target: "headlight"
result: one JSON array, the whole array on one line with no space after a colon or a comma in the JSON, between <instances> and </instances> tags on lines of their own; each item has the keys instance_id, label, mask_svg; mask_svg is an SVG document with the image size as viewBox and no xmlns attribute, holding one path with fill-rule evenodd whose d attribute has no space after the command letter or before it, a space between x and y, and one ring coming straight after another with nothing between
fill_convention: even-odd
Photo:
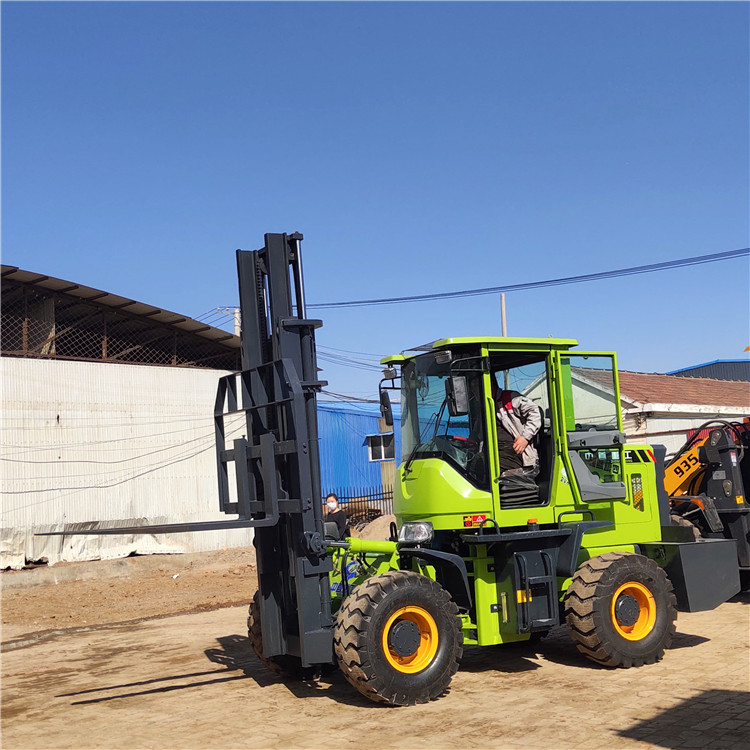
<instances>
[{"instance_id":1,"label":"headlight","mask_svg":"<svg viewBox=\"0 0 750 750\"><path fill-rule=\"evenodd\" d=\"M399 530L398 541L416 544L422 544L431 541L434 535L433 526L431 522L421 521L419 522L412 522L404 523Z\"/></svg>"}]
</instances>

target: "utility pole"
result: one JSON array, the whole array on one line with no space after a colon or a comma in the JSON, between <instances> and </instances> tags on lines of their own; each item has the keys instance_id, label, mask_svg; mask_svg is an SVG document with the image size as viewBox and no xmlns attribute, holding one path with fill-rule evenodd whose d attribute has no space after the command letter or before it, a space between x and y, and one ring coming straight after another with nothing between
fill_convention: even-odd
<instances>
[{"instance_id":1,"label":"utility pole","mask_svg":"<svg viewBox=\"0 0 750 750\"><path fill-rule=\"evenodd\" d=\"M240 337L241 331L241 326L240 307L226 307L224 308L217 308L217 311L226 314L233 316L234 324L234 334Z\"/></svg>"}]
</instances>

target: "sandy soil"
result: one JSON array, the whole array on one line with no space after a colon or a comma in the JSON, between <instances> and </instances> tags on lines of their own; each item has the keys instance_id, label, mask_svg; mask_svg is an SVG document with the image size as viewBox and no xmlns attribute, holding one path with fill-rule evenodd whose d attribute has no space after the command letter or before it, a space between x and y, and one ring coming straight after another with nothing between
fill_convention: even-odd
<instances>
[{"instance_id":1,"label":"sandy soil","mask_svg":"<svg viewBox=\"0 0 750 750\"><path fill-rule=\"evenodd\" d=\"M253 550L244 549L194 556L187 563L172 556L128 560L127 578L102 578L112 565L87 562L87 570L101 570L103 576L42 586L2 589L2 745L4 750L131 748L323 748L328 746L394 748L494 748L588 750L618 748L745 748L750 729L748 638L750 597L743 595L712 612L680 615L676 641L661 663L633 671L598 668L578 654L565 629L557 628L535 648L468 648L447 696L428 704L399 710L375 705L358 694L337 671L312 684L284 680L266 670L251 651L246 634L247 605L256 586Z\"/></svg>"},{"instance_id":2,"label":"sandy soil","mask_svg":"<svg viewBox=\"0 0 750 750\"><path fill-rule=\"evenodd\" d=\"M750 726L747 648L747 601L727 603L714 612L682 616L676 644L661 663L636 670L607 670L581 659L563 629L544 640L538 649L469 648L448 694L430 704L401 709L377 706L358 694L337 671L313 684L283 680L265 669L251 653L245 632L245 606L143 621L128 625L106 625L62 634L11 648L2 655L2 750L148 748L170 750L361 747L435 750L439 749L590 750L669 748L745 749Z\"/></svg>"},{"instance_id":3,"label":"sandy soil","mask_svg":"<svg viewBox=\"0 0 750 750\"><path fill-rule=\"evenodd\" d=\"M16 589L3 588L1 620L4 634L14 636L20 633L135 621L153 617L211 610L248 604L257 586L254 548L236 548L198 555L190 555L190 563L186 566L180 554L128 558L124 577L112 577L111 565L106 562L92 562L87 564L91 569L102 568L102 576L91 580L62 581L52 586L34 586ZM394 516L384 516L372 522L356 535L368 539L387 539ZM0 573L0 582L6 582L19 575L32 578L37 571L7 572Z\"/></svg>"},{"instance_id":4,"label":"sandy soil","mask_svg":"<svg viewBox=\"0 0 750 750\"><path fill-rule=\"evenodd\" d=\"M205 611L246 604L250 601L257 586L254 549L250 548L238 548L200 555L190 555L191 561L185 566L182 556L166 555L128 559L127 577L105 577L113 573L107 561L86 563L93 569L102 568L102 577L89 580L70 580L51 585L2 590L2 616L3 636L54 629L127 622L182 613ZM0 577L0 582L19 574L4 572ZM22 571L19 575L32 576L38 571Z\"/></svg>"},{"instance_id":5,"label":"sandy soil","mask_svg":"<svg viewBox=\"0 0 750 750\"><path fill-rule=\"evenodd\" d=\"M254 548L237 548L199 555L190 555L190 563L186 566L180 554L129 558L124 577L112 577L109 563L93 562L87 564L91 569L102 568L102 577L91 580L63 581L52 586L34 586L16 589L3 589L1 621L5 635L54 629L127 622L154 617L211 610L248 604L257 586ZM394 516L385 516L375 520L354 535L371 540L388 538ZM36 571L5 571L0 576L3 583L18 575L33 577Z\"/></svg>"}]
</instances>

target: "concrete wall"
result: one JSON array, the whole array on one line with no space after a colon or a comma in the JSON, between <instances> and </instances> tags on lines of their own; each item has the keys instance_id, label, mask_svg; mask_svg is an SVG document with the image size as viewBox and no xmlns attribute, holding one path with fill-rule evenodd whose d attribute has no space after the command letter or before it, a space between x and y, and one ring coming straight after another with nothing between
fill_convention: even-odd
<instances>
[{"instance_id":1,"label":"concrete wall","mask_svg":"<svg viewBox=\"0 0 750 750\"><path fill-rule=\"evenodd\" d=\"M672 455L685 443L689 431L697 428L709 420L718 419L730 422L741 421L743 417L748 415L748 407L665 404L645 404L625 410L623 416L624 431L630 443L644 442L650 444L660 444L666 447L668 457Z\"/></svg>"},{"instance_id":2,"label":"concrete wall","mask_svg":"<svg viewBox=\"0 0 750 750\"><path fill-rule=\"evenodd\" d=\"M253 535L249 529L161 535L34 537L34 531L57 531L72 524L77 528L95 528L98 523L163 523L229 519L218 510L213 423L213 409L217 380L224 372L213 370L2 357L2 447L0 451L2 514L2 535L0 539L0 566L18 568L28 560L66 561L121 557L130 553L191 552L250 544ZM237 420L227 430L228 438L241 435L243 422Z\"/></svg>"}]
</instances>

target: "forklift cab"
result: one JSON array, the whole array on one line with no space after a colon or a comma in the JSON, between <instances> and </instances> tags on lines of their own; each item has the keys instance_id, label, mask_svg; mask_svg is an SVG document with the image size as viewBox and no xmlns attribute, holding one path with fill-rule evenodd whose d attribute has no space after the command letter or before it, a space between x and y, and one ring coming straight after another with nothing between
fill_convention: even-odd
<instances>
[{"instance_id":1,"label":"forklift cab","mask_svg":"<svg viewBox=\"0 0 750 750\"><path fill-rule=\"evenodd\" d=\"M387 358L385 364L401 366L401 395L402 463L399 470L402 499L400 507L418 509L417 496L424 492L424 503L433 503L442 482L451 485L450 494L466 497L466 508L492 507L488 517L497 517L497 511L550 506L556 488L565 483L572 491L571 503L620 500L627 494L622 478L624 436L622 430L615 362L613 354L569 352L575 340L498 338L494 339L447 339L419 348L414 355ZM497 407L492 391L515 391L536 404L542 416L542 426L532 440L538 454L537 467L517 473L520 477L504 477L499 465Z\"/></svg>"}]
</instances>

